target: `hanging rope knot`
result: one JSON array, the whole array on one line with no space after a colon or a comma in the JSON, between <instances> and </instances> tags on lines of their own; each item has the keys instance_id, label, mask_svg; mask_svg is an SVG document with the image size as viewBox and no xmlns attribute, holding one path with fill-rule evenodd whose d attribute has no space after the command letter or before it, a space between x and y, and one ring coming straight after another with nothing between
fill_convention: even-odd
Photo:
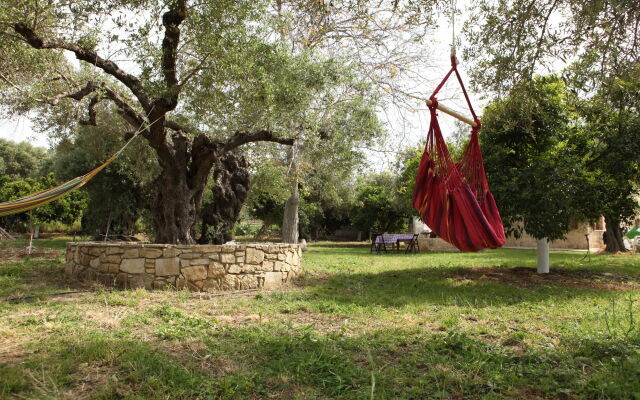
<instances>
[{"instance_id":1,"label":"hanging rope knot","mask_svg":"<svg viewBox=\"0 0 640 400\"><path fill-rule=\"evenodd\" d=\"M429 98L430 104L428 101L427 104L428 108L429 108L432 110L436 110L438 105L438 100L434 97L436 96L432 96Z\"/></svg>"},{"instance_id":2,"label":"hanging rope knot","mask_svg":"<svg viewBox=\"0 0 640 400\"><path fill-rule=\"evenodd\" d=\"M476 131L479 131L482 127L482 125L480 119L476 117L474 117L474 121L476 124L476 126L472 128Z\"/></svg>"},{"instance_id":3,"label":"hanging rope knot","mask_svg":"<svg viewBox=\"0 0 640 400\"><path fill-rule=\"evenodd\" d=\"M457 67L458 62L457 58L455 54L455 48L452 48L452 53L450 58L451 62L452 69L456 69Z\"/></svg>"}]
</instances>

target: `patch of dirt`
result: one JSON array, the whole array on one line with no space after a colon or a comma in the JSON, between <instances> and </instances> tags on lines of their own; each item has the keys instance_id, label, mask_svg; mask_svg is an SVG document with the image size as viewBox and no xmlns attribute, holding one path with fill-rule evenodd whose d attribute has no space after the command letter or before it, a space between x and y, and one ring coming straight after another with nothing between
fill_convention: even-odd
<instances>
[{"instance_id":1,"label":"patch of dirt","mask_svg":"<svg viewBox=\"0 0 640 400\"><path fill-rule=\"evenodd\" d=\"M532 388L520 388L522 389L516 389L517 396L516 394L515 398L526 400L533 400L546 399L544 391L538 389ZM561 398L566 398L565 396Z\"/></svg>"},{"instance_id":2,"label":"patch of dirt","mask_svg":"<svg viewBox=\"0 0 640 400\"><path fill-rule=\"evenodd\" d=\"M189 339L178 342L168 341L155 341L153 345L165 353L177 360L183 364L189 364L197 367L202 370L208 371L212 378L236 373L241 370L240 364L234 359L216 356L212 357L207 345L199 339Z\"/></svg>"},{"instance_id":3,"label":"patch of dirt","mask_svg":"<svg viewBox=\"0 0 640 400\"><path fill-rule=\"evenodd\" d=\"M84 313L86 318L94 322L102 328L107 330L112 329L116 329L120 327L120 323L123 317L126 316L128 310L124 309L120 309L117 307L111 307L106 309L99 309L95 308L91 309Z\"/></svg>"},{"instance_id":4,"label":"patch of dirt","mask_svg":"<svg viewBox=\"0 0 640 400\"><path fill-rule=\"evenodd\" d=\"M33 273L22 278L23 282L29 285L29 291L17 291L5 297L0 297L0 302L8 302L13 304L21 302L30 302L45 299L49 301L66 302L75 302L80 297L88 295L97 290L110 290L99 283L89 282L82 282L68 279L63 276L62 272L56 271L51 272L47 271L43 271L38 273ZM52 287L60 288L60 292L48 293L43 293L37 289L51 288Z\"/></svg>"},{"instance_id":5,"label":"patch of dirt","mask_svg":"<svg viewBox=\"0 0 640 400\"><path fill-rule=\"evenodd\" d=\"M284 321L290 321L295 326L300 326L309 325L314 327L314 329L321 331L324 333L333 332L340 332L345 328L349 327L351 321L347 318L341 316L321 313L316 313L308 311L302 311L289 315L281 315L281 319Z\"/></svg>"},{"instance_id":6,"label":"patch of dirt","mask_svg":"<svg viewBox=\"0 0 640 400\"><path fill-rule=\"evenodd\" d=\"M38 398L87 400L95 397L96 390L104 388L116 373L117 367L107 364L95 364L83 363L78 365L78 371L69 377L73 378L66 388L62 388L50 377L43 371L36 371L29 369L25 370L26 378L32 383L32 389L35 393L35 397L26 397L16 394L16 398ZM117 394L123 397L132 394L133 390L126 387L123 389L118 388Z\"/></svg>"},{"instance_id":7,"label":"patch of dirt","mask_svg":"<svg viewBox=\"0 0 640 400\"><path fill-rule=\"evenodd\" d=\"M0 368L15 366L23 362L34 355L38 351L31 346L27 346L27 344L45 340L49 333L46 331L48 327L43 326L41 329L34 329L29 327L17 326L12 321L24 320L30 316L41 317L47 314L43 311L30 311L32 310L16 315L12 315L11 319L4 318L0 320Z\"/></svg>"},{"instance_id":8,"label":"patch of dirt","mask_svg":"<svg viewBox=\"0 0 640 400\"><path fill-rule=\"evenodd\" d=\"M556 269L547 274L537 274L535 269L524 267L471 267L463 271L445 275L445 277L451 278L457 281L485 281L514 286L525 289L529 289L549 285L576 288L586 288L602 290L627 290L640 288L640 282L637 277L615 273L579 270Z\"/></svg>"},{"instance_id":9,"label":"patch of dirt","mask_svg":"<svg viewBox=\"0 0 640 400\"><path fill-rule=\"evenodd\" d=\"M0 367L14 365L20 362L24 359L25 352L20 341L15 338L8 338L0 339Z\"/></svg>"},{"instance_id":10,"label":"patch of dirt","mask_svg":"<svg viewBox=\"0 0 640 400\"><path fill-rule=\"evenodd\" d=\"M255 291L250 293L214 298L206 298L206 294L201 300L193 299L189 301L172 304L187 314L195 314L215 321L216 330L226 326L247 326L278 322L299 326L311 325L315 329L325 332L340 332L347 333L357 326L357 322L345 317L328 313L315 312L304 307L292 309L284 309L279 312L262 314L257 314L255 309L249 305L237 302L256 297ZM368 321L366 329L374 329L376 325L387 326L388 322L382 322L378 324L374 321ZM261 296L267 296L272 292L265 290L257 293ZM297 290L294 288L281 288L283 292ZM419 323L415 321L408 321L413 325ZM358 327L358 332L362 332L363 327Z\"/></svg>"},{"instance_id":11,"label":"patch of dirt","mask_svg":"<svg viewBox=\"0 0 640 400\"><path fill-rule=\"evenodd\" d=\"M116 373L118 368L107 363L97 364L82 363L78 365L78 371L75 375L76 378L73 383L73 387L65 392L65 398L80 400L95 398L95 393L98 388L104 388ZM123 396L130 394L128 389L120 393L122 389L118 388L117 394Z\"/></svg>"},{"instance_id":12,"label":"patch of dirt","mask_svg":"<svg viewBox=\"0 0 640 400\"><path fill-rule=\"evenodd\" d=\"M313 271L302 271L302 273L295 277L291 282L290 286L281 288L280 291L287 291L294 290L300 288L310 287L324 285L331 279L333 275L327 272Z\"/></svg>"}]
</instances>

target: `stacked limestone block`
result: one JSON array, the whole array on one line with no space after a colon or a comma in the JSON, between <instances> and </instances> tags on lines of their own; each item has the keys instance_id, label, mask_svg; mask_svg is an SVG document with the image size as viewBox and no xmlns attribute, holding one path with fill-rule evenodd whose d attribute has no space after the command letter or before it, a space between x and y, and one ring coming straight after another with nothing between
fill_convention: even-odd
<instances>
[{"instance_id":1,"label":"stacked limestone block","mask_svg":"<svg viewBox=\"0 0 640 400\"><path fill-rule=\"evenodd\" d=\"M96 281L109 287L158 289L167 287L184 288L199 291L216 291L279 287L288 282L300 272L301 248L297 245L279 244L203 245L170 245L127 243L80 242L67 244L66 264L65 273L68 277L86 281Z\"/></svg>"}]
</instances>

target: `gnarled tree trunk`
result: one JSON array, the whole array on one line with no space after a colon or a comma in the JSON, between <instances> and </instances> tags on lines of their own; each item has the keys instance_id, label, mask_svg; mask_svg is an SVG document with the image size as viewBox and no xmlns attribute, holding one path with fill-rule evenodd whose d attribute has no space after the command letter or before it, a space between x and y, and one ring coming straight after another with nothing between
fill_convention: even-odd
<instances>
[{"instance_id":1,"label":"gnarled tree trunk","mask_svg":"<svg viewBox=\"0 0 640 400\"><path fill-rule=\"evenodd\" d=\"M247 160L242 155L235 153L228 153L214 165L213 170L214 187L212 188L213 194L213 199L211 203L204 206L202 212L201 236L197 242L202 243L222 244L232 239L232 229L237 222L242 208L247 198L250 182Z\"/></svg>"},{"instance_id":2,"label":"gnarled tree trunk","mask_svg":"<svg viewBox=\"0 0 640 400\"><path fill-rule=\"evenodd\" d=\"M155 201L150 208L153 214L156 231L156 242L161 243L188 244L194 243L193 227L194 227L200 204L202 190L192 190L182 179L186 174L171 170L164 170L156 181L157 193Z\"/></svg>"},{"instance_id":3,"label":"gnarled tree trunk","mask_svg":"<svg viewBox=\"0 0 640 400\"><path fill-rule=\"evenodd\" d=\"M171 135L171 142L166 141L157 145L151 140L151 145L155 148L162 171L156 182L157 192L156 202L151 206L157 235L156 239L158 243L171 243L190 244L195 242L195 227L201 208L202 196L212 170L216 166L214 177L216 181L216 188L214 192L214 209L208 211L209 225L222 226L229 233L237 219L241 208L246 199L249 182L246 161L243 157L232 153L236 148L245 143L260 141L271 141L284 144L291 144L294 140L276 138L270 131L244 132L237 132L225 142L221 142L205 134L200 134L191 140L179 131ZM224 234L215 238L211 237L205 240L219 243L228 238Z\"/></svg>"},{"instance_id":4,"label":"gnarled tree trunk","mask_svg":"<svg viewBox=\"0 0 640 400\"><path fill-rule=\"evenodd\" d=\"M151 145L155 148L162 171L156 181L156 200L151 206L156 232L156 242L161 243L186 244L195 243L195 226L201 206L202 195L208 180L212 167L224 152L221 146L217 146L210 137L201 133L192 140L179 131L171 135L171 141L164 141L158 145L151 140Z\"/></svg>"},{"instance_id":5,"label":"gnarled tree trunk","mask_svg":"<svg viewBox=\"0 0 640 400\"><path fill-rule=\"evenodd\" d=\"M603 235L603 239L606 247L604 251L614 253L627 251L624 242L622 231L620 227L620 222L615 218L609 215L604 216L605 219L606 229Z\"/></svg>"}]
</instances>

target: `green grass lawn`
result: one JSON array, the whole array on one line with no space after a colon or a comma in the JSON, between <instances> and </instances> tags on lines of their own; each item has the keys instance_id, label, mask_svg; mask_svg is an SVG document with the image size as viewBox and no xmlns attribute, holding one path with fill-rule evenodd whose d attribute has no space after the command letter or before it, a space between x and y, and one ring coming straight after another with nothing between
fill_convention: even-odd
<instances>
[{"instance_id":1,"label":"green grass lawn","mask_svg":"<svg viewBox=\"0 0 640 400\"><path fill-rule=\"evenodd\" d=\"M62 279L63 254L55 258L10 259L0 263L0 296L11 301L0 301L0 398L61 399L572 399L640 399L640 257L627 255L596 255L585 261L581 252L552 252L552 274L544 276L535 275L535 252L527 250L499 250L473 254L369 254L369 248L326 243L313 246L303 257L304 274L294 287L277 291L194 299L194 293L175 291L104 291L52 297L54 293L81 288ZM64 238L36 242L62 252ZM0 250L8 251L6 242L0 244Z\"/></svg>"}]
</instances>

